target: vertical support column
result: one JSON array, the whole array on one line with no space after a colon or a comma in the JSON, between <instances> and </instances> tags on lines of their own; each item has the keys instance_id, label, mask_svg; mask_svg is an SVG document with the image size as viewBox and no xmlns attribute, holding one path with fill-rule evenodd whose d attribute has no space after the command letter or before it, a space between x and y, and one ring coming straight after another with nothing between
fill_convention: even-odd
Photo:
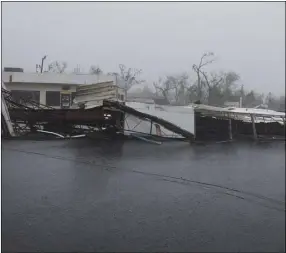
<instances>
[{"instance_id":1,"label":"vertical support column","mask_svg":"<svg viewBox=\"0 0 286 253\"><path fill-rule=\"evenodd\" d=\"M151 120L150 124L151 122L150 131L150 135L152 135L152 131L153 121Z\"/></svg>"},{"instance_id":2,"label":"vertical support column","mask_svg":"<svg viewBox=\"0 0 286 253\"><path fill-rule=\"evenodd\" d=\"M252 125L253 131L254 140L255 140L259 139L257 137L256 127L255 124L255 120L253 114L251 114Z\"/></svg>"},{"instance_id":3,"label":"vertical support column","mask_svg":"<svg viewBox=\"0 0 286 253\"><path fill-rule=\"evenodd\" d=\"M232 132L232 122L230 118L229 119L229 139L232 140L233 139Z\"/></svg>"},{"instance_id":4,"label":"vertical support column","mask_svg":"<svg viewBox=\"0 0 286 253\"><path fill-rule=\"evenodd\" d=\"M120 117L121 127L122 134L124 135L125 123L125 113L121 111L118 113L120 113Z\"/></svg>"},{"instance_id":5,"label":"vertical support column","mask_svg":"<svg viewBox=\"0 0 286 253\"><path fill-rule=\"evenodd\" d=\"M193 123L194 129L193 133L194 131L193 135L194 133L194 137L193 141L197 140L196 139L196 113L194 108L193 111L193 119L194 125Z\"/></svg>"},{"instance_id":6,"label":"vertical support column","mask_svg":"<svg viewBox=\"0 0 286 253\"><path fill-rule=\"evenodd\" d=\"M40 90L40 104L46 105L46 90Z\"/></svg>"},{"instance_id":7,"label":"vertical support column","mask_svg":"<svg viewBox=\"0 0 286 253\"><path fill-rule=\"evenodd\" d=\"M284 126L284 140L285 138L285 133L286 123L286 119L285 121L286 118L284 117L282 117L283 122Z\"/></svg>"}]
</instances>

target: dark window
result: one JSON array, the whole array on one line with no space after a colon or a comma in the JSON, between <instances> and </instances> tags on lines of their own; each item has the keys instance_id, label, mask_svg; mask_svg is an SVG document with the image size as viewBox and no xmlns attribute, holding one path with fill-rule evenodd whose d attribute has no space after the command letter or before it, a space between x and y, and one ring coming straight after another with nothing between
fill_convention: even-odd
<instances>
[{"instance_id":1,"label":"dark window","mask_svg":"<svg viewBox=\"0 0 286 253\"><path fill-rule=\"evenodd\" d=\"M23 72L23 68L19 68L9 67L4 67L4 72Z\"/></svg>"},{"instance_id":2,"label":"dark window","mask_svg":"<svg viewBox=\"0 0 286 253\"><path fill-rule=\"evenodd\" d=\"M32 100L38 103L40 103L40 91L36 91L18 90L12 90L11 93L12 97L15 102L20 103L21 98L27 100Z\"/></svg>"},{"instance_id":3,"label":"dark window","mask_svg":"<svg viewBox=\"0 0 286 253\"><path fill-rule=\"evenodd\" d=\"M46 94L46 105L49 106L60 106L60 91L47 91Z\"/></svg>"},{"instance_id":4,"label":"dark window","mask_svg":"<svg viewBox=\"0 0 286 253\"><path fill-rule=\"evenodd\" d=\"M122 100L123 102L124 98L124 95L120 94L118 94L118 99Z\"/></svg>"}]
</instances>

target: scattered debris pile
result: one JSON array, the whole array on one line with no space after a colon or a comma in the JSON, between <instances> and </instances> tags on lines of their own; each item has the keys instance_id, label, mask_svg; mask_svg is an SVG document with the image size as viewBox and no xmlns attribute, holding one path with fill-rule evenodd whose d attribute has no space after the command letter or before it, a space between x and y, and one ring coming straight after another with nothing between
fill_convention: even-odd
<instances>
[{"instance_id":1,"label":"scattered debris pile","mask_svg":"<svg viewBox=\"0 0 286 253\"><path fill-rule=\"evenodd\" d=\"M267 110L247 108L221 108L200 104L196 104L186 107L179 107L171 106L167 109L159 106L145 105L144 109L134 109L130 103L128 107L124 101L124 92L107 84L100 84L98 91L94 85L82 88L76 98L79 104L84 102L87 106L71 109L56 109L38 103L31 100L22 99L17 102L12 98L11 92L7 91L2 81L2 107L1 116L2 136L7 137L19 137L39 133L52 135L58 138L78 138L88 136L94 138L99 138L103 136L110 138L114 138L120 136L124 136L126 133L125 125L127 125L126 114L136 119L133 127L131 136L138 139L148 141L152 143L158 143L155 137L168 138L161 135L161 130L164 129L181 138L178 139L190 142L211 141L225 141L247 137L255 140L268 139L278 139L285 140L285 113L278 112ZM136 126L143 121L145 122L144 135L140 132L133 131ZM104 99L107 95L109 99ZM139 123L135 123L137 119Z\"/></svg>"},{"instance_id":2,"label":"scattered debris pile","mask_svg":"<svg viewBox=\"0 0 286 253\"><path fill-rule=\"evenodd\" d=\"M123 134L124 130L124 114L127 113L143 119L151 121L160 125L184 137L191 142L194 138L194 135L178 126L160 118L140 112L117 101L108 100L104 100L102 106L98 106L87 109L55 109L29 101L24 100L17 103L12 99L9 91L4 91L2 90L9 112L16 136L24 136L31 133L35 133L39 132L48 134L52 134L59 137L71 137L81 135L97 136L101 133L112 135L117 134ZM10 133L3 128L5 137Z\"/></svg>"}]
</instances>

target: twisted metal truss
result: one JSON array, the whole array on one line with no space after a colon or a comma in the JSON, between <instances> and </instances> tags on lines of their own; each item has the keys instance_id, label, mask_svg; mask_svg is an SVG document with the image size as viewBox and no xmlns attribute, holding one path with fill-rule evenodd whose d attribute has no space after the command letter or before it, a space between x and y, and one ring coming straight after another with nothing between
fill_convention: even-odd
<instances>
[{"instance_id":1,"label":"twisted metal truss","mask_svg":"<svg viewBox=\"0 0 286 253\"><path fill-rule=\"evenodd\" d=\"M22 113L27 116L27 120L21 121L23 122L18 122L15 120L11 119L11 122L14 129L15 133L19 136L23 135L28 132L31 132L31 128L40 129L41 129L41 125L36 123L34 123L32 127L30 123L29 121L28 123L28 116L29 112L35 110L43 109L56 110L52 107L51 107L44 105L32 100L23 98L20 98L17 102L13 99L11 91L9 91L3 88L1 88L2 96L2 100L4 97L8 110L10 111L14 109L22 109Z\"/></svg>"},{"instance_id":2,"label":"twisted metal truss","mask_svg":"<svg viewBox=\"0 0 286 253\"><path fill-rule=\"evenodd\" d=\"M2 88L1 87L1 91L3 95L6 102L8 108L19 108L31 110L42 109L46 109L55 110L55 108L41 104L33 100L29 99L25 99L21 97L18 102L14 101L13 97L12 99L12 95L11 91L6 90Z\"/></svg>"}]
</instances>

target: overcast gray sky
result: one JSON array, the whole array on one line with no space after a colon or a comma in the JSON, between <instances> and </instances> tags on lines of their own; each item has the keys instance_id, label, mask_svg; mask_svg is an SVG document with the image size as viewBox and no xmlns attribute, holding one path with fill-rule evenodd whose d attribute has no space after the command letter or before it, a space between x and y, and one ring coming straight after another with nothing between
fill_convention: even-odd
<instances>
[{"instance_id":1,"label":"overcast gray sky","mask_svg":"<svg viewBox=\"0 0 286 253\"><path fill-rule=\"evenodd\" d=\"M285 92L285 3L258 2L254 3L222 3L216 2L212 3L196 2L192 3L174 2L151 3L143 2L124 3L68 2L64 3L50 2L40 3L2 2L2 66L12 66L23 67L24 71L35 72L35 65L40 62L43 55L48 54L46 64L54 60L67 61L70 72L79 64L84 71L88 71L90 65L99 65L104 71L109 72L117 71L119 62L129 67L141 68L143 72L143 77L151 83L160 76L179 73L185 71L192 75L192 64L197 63L204 51L213 51L217 57L217 61L207 69L214 71L231 70L241 74L241 81L246 88L264 92L270 91L278 95Z\"/></svg>"}]
</instances>

